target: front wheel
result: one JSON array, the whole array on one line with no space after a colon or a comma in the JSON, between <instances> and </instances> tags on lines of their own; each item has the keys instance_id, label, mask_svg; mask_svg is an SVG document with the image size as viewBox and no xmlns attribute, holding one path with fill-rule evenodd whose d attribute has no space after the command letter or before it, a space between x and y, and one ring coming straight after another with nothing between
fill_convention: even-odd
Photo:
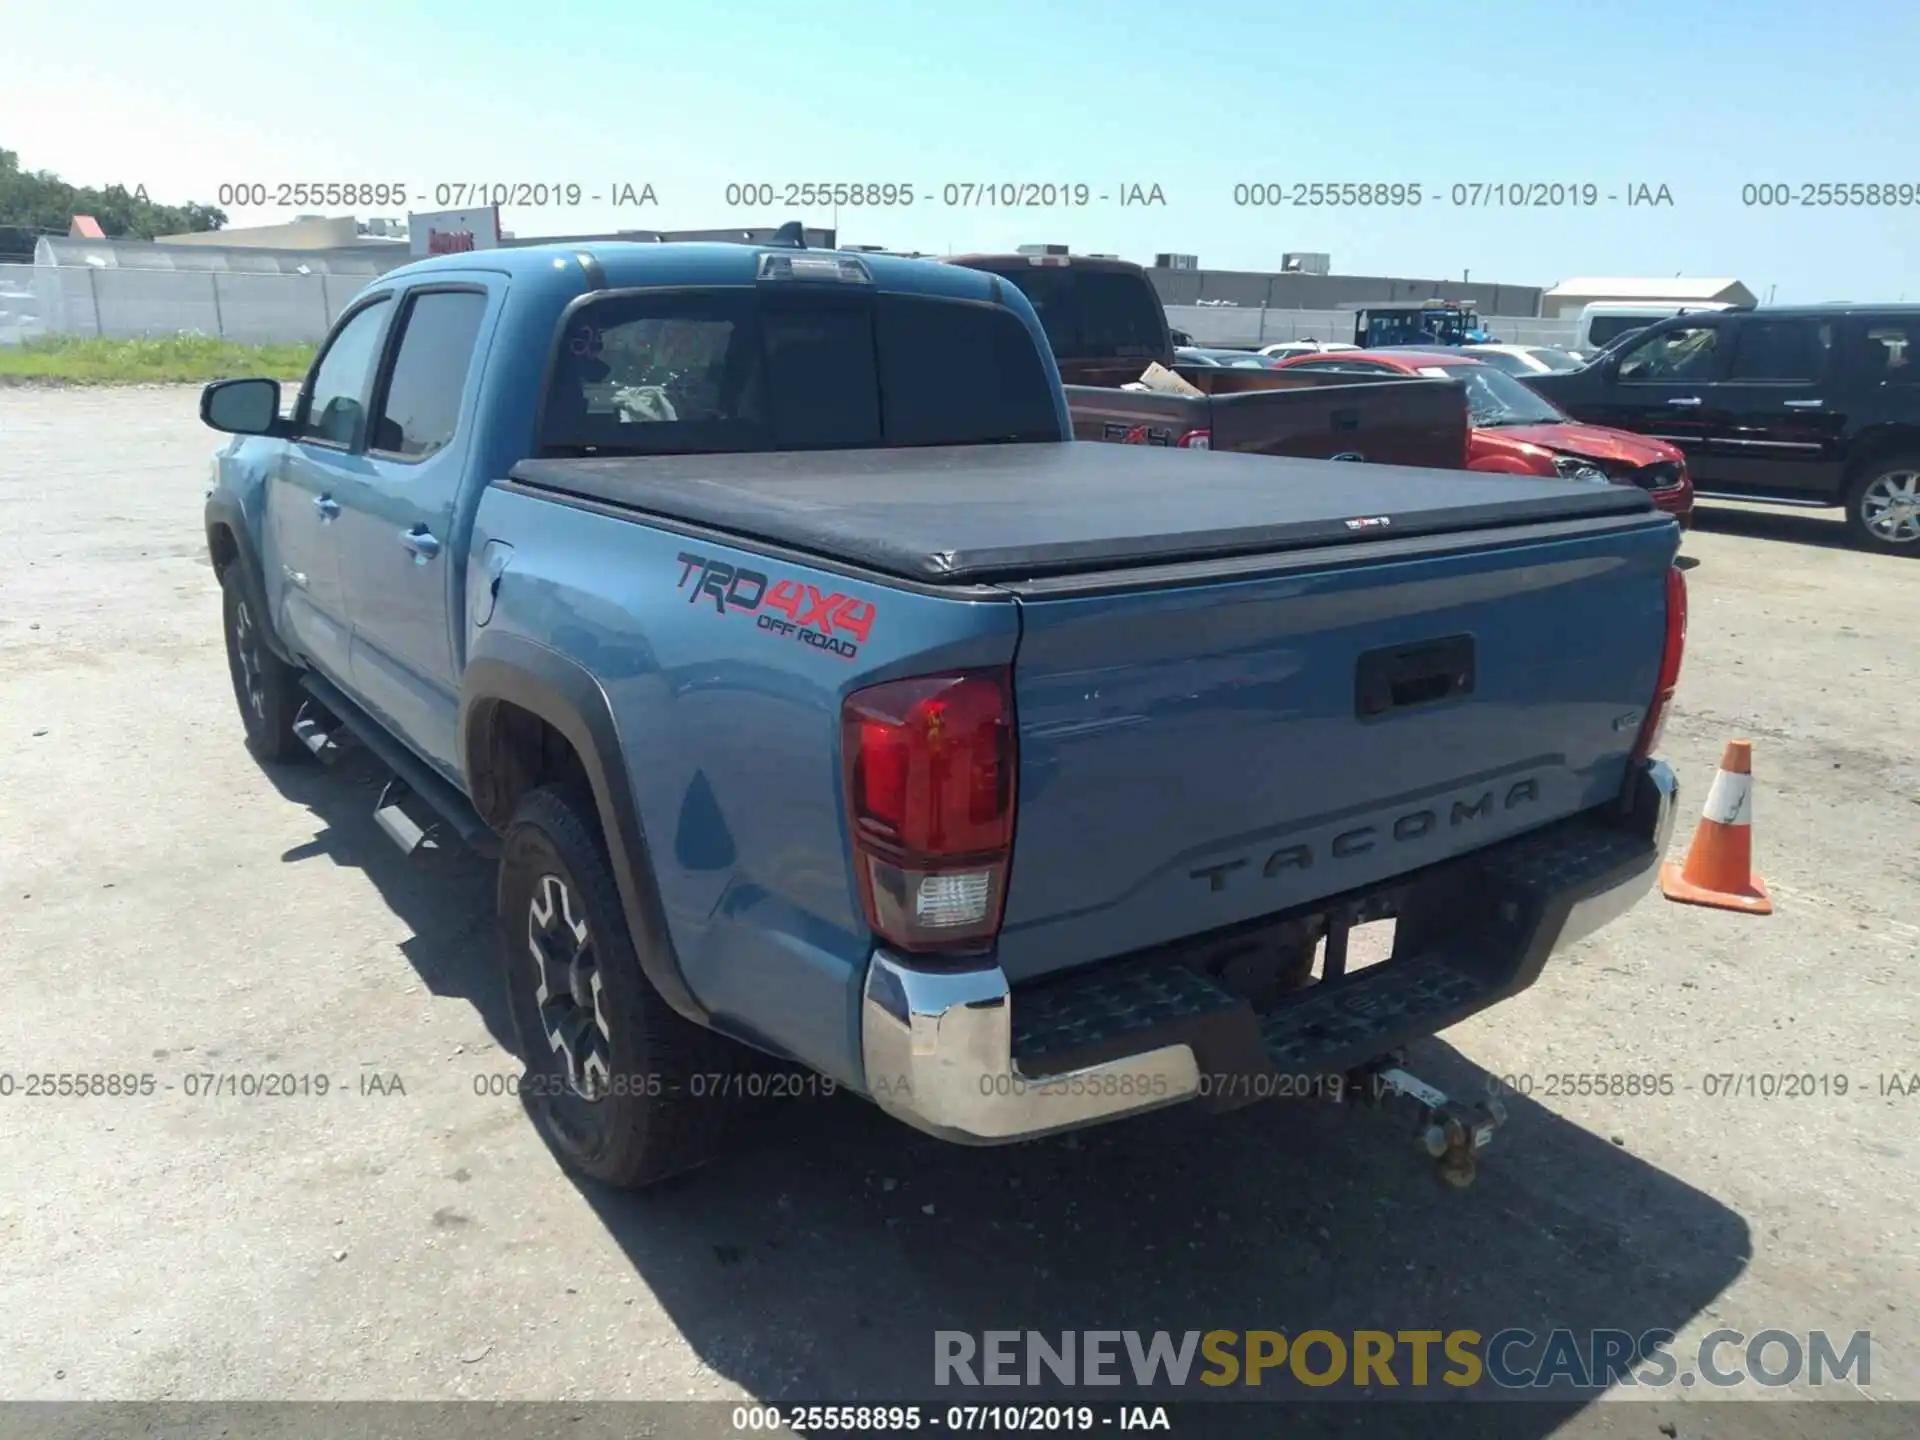
<instances>
[{"instance_id":1,"label":"front wheel","mask_svg":"<svg viewBox=\"0 0 1920 1440\"><path fill-rule=\"evenodd\" d=\"M1867 468L1849 488L1845 501L1847 522L1857 542L1865 548L1883 553L1920 555L1920 454L1908 454L1877 462Z\"/></svg>"},{"instance_id":2,"label":"front wheel","mask_svg":"<svg viewBox=\"0 0 1920 1440\"><path fill-rule=\"evenodd\" d=\"M730 1125L720 1077L740 1048L674 1013L643 974L624 915L591 800L574 788L545 785L523 797L504 836L499 872L498 911L502 959L510 1006L526 1069L520 1093L544 1136L567 1166L590 1178L621 1188L640 1188L704 1163L716 1152Z\"/></svg>"},{"instance_id":3,"label":"front wheel","mask_svg":"<svg viewBox=\"0 0 1920 1440\"><path fill-rule=\"evenodd\" d=\"M299 706L298 671L277 656L266 643L260 629L265 618L257 614L240 581L238 563L228 565L221 577L223 596L223 624L230 675L249 750L262 762L283 763L298 757L305 751L292 730Z\"/></svg>"}]
</instances>

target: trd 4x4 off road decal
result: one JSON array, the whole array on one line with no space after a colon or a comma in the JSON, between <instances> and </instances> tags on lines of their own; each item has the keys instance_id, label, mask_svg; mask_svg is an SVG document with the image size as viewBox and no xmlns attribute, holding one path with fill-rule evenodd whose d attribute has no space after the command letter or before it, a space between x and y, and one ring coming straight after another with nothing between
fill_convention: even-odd
<instances>
[{"instance_id":1,"label":"trd 4x4 off road decal","mask_svg":"<svg viewBox=\"0 0 1920 1440\"><path fill-rule=\"evenodd\" d=\"M756 613L756 627L849 659L855 658L859 645L867 641L876 612L874 604L837 592L824 593L815 585L790 579L775 579L766 573L683 552L676 557L683 567L677 588L687 591L689 604L710 599L719 615L735 612Z\"/></svg>"}]
</instances>

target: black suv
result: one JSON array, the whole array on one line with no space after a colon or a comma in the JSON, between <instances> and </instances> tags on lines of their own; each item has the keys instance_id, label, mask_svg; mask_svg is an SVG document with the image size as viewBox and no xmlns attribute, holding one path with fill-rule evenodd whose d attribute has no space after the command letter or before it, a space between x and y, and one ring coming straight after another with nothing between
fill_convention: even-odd
<instances>
[{"instance_id":1,"label":"black suv","mask_svg":"<svg viewBox=\"0 0 1920 1440\"><path fill-rule=\"evenodd\" d=\"M1794 505L1843 506L1856 541L1871 550L1920 556L1920 306L1839 305L1751 308L1679 315L1649 326L1575 371L1521 376L1526 383L1580 420L1658 436L1684 450L1698 496Z\"/></svg>"}]
</instances>

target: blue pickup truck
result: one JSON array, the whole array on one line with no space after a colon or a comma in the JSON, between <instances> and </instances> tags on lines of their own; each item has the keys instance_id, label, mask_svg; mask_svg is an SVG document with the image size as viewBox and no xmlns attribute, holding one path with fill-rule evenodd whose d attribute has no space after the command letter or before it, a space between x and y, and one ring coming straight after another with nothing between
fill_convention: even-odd
<instances>
[{"instance_id":1,"label":"blue pickup truck","mask_svg":"<svg viewBox=\"0 0 1920 1440\"><path fill-rule=\"evenodd\" d=\"M1186 1101L1216 1110L1361 1074L1430 1110L1429 1148L1467 1165L1487 1134L1397 1067L1400 1048L1532 984L1550 953L1625 911L1647 888L1673 823L1674 775L1651 754L1678 674L1686 616L1674 523L1625 486L1075 442L1056 366L1028 300L996 275L934 262L768 246L600 244L507 249L410 263L375 280L340 318L288 410L272 380L218 381L202 394L202 420L226 434L204 516L246 744L265 763L332 755L356 741L391 773L374 818L404 851L457 838L498 859L499 941L535 1119L567 1164L606 1183L638 1187L710 1156L751 1076L856 1091L914 1126L961 1143L1011 1142ZM1349 965L1354 926L1392 919L1391 956Z\"/></svg>"}]
</instances>

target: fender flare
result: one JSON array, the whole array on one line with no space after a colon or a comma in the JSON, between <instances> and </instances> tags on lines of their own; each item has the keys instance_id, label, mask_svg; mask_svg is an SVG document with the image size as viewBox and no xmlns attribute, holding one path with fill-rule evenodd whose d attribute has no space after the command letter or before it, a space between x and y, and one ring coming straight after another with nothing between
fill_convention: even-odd
<instances>
[{"instance_id":1,"label":"fender flare","mask_svg":"<svg viewBox=\"0 0 1920 1440\"><path fill-rule=\"evenodd\" d=\"M642 971L660 995L678 1013L697 1024L710 1025L708 1013L688 986L669 932L650 849L634 797L610 703L599 683L585 668L555 650L503 632L481 632L463 671L458 744L468 790L483 817L498 829L504 822L486 779L485 722L494 702L506 702L539 717L563 736L579 757L587 776L621 903Z\"/></svg>"},{"instance_id":2,"label":"fender flare","mask_svg":"<svg viewBox=\"0 0 1920 1440\"><path fill-rule=\"evenodd\" d=\"M243 593L257 619L257 628L268 649L280 660L297 668L305 668L278 636L273 614L268 605L259 562L251 543L251 535L241 503L230 495L217 492L206 501L205 521L209 561L220 575L218 533L223 530L232 537L234 556L228 566L237 566Z\"/></svg>"}]
</instances>

